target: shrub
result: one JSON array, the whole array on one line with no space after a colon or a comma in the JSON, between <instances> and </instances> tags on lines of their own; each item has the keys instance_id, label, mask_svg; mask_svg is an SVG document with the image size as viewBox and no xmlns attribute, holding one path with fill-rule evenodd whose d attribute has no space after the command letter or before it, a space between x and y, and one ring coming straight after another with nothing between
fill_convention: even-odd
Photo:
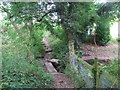
<instances>
[{"instance_id":1,"label":"shrub","mask_svg":"<svg viewBox=\"0 0 120 90\"><path fill-rule=\"evenodd\" d=\"M109 22L106 21L102 19L98 24L97 22L96 35L96 41L98 45L103 45L103 46L107 45L107 44L110 40L110 26Z\"/></svg>"},{"instance_id":2,"label":"shrub","mask_svg":"<svg viewBox=\"0 0 120 90\"><path fill-rule=\"evenodd\" d=\"M39 88L51 87L52 81L52 75L46 72L43 67L42 62L36 60L34 56L37 55L33 52L35 51L38 52L40 50L44 50L42 49L36 49L41 46L43 47L41 43L39 40L43 37L41 36L40 38L36 37L38 41L37 41L37 44L38 46L34 46L32 48L33 42L32 40L30 43L29 37L30 39L29 32L27 29L20 30L20 33L16 33L18 32L12 28L9 28L4 34L3 32L3 37L4 37L2 46L2 58L3 56L2 64L3 68L2 73L2 88ZM38 42L40 43L39 46L38 43ZM42 56L42 53L38 53L41 54ZM26 36L27 34L27 38Z\"/></svg>"},{"instance_id":3,"label":"shrub","mask_svg":"<svg viewBox=\"0 0 120 90\"><path fill-rule=\"evenodd\" d=\"M65 40L67 40L65 32L61 27L57 27L51 32L54 32L55 35L54 35L48 31L47 33L46 31L46 36L49 43L52 49L52 58L59 59L60 60L58 64L54 64L54 65L59 72L63 72L65 68L68 61L67 60L68 57L67 52L68 52L67 41Z\"/></svg>"}]
</instances>

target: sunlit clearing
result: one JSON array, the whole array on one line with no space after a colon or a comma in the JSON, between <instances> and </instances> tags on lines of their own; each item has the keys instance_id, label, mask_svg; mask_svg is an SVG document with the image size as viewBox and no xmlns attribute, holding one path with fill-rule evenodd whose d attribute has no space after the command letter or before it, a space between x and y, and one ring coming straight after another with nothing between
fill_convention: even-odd
<instances>
[{"instance_id":1,"label":"sunlit clearing","mask_svg":"<svg viewBox=\"0 0 120 90\"><path fill-rule=\"evenodd\" d=\"M118 22L116 22L112 25L111 25L110 29L110 33L112 37L112 38L117 39L118 37Z\"/></svg>"}]
</instances>

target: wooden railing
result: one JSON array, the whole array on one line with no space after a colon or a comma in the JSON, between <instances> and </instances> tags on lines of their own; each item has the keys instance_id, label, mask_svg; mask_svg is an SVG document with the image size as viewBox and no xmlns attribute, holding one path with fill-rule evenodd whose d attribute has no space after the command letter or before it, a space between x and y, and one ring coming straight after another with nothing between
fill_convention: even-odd
<instances>
[{"instance_id":1,"label":"wooden railing","mask_svg":"<svg viewBox=\"0 0 120 90\"><path fill-rule=\"evenodd\" d=\"M94 60L94 66L92 66L77 56L78 55L73 54L74 57L81 63L88 69L89 69L92 73L94 68L95 70L96 68L97 72L102 72L103 75L106 76L107 79L111 81L114 85L118 85L116 78L112 76L106 72L101 70L98 66L97 63L98 59L96 57ZM99 84L97 81L97 86ZM116 80L116 81L115 82L115 80Z\"/></svg>"}]
</instances>

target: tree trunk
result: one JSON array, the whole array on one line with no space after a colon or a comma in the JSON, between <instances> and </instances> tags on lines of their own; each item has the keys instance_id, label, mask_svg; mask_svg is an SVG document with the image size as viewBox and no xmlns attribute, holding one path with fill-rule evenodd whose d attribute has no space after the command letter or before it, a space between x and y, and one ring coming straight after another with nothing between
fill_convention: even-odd
<instances>
[{"instance_id":1,"label":"tree trunk","mask_svg":"<svg viewBox=\"0 0 120 90\"><path fill-rule=\"evenodd\" d=\"M69 24L69 20L71 17L72 10L71 12L73 5L73 4L69 2L70 3L65 2L67 3L60 3L62 4L56 3L55 2L57 14L59 15L61 20L61 24L63 27L65 29L68 40L69 55L69 61L67 61L71 64L72 64L73 58L73 54L75 54L74 46L73 33L71 29ZM66 8L68 11L69 12L66 12Z\"/></svg>"},{"instance_id":2,"label":"tree trunk","mask_svg":"<svg viewBox=\"0 0 120 90\"><path fill-rule=\"evenodd\" d=\"M26 25L28 26L30 33L30 39L35 39L34 32L32 28L33 27L33 23L32 19L29 23L29 24Z\"/></svg>"},{"instance_id":3,"label":"tree trunk","mask_svg":"<svg viewBox=\"0 0 120 90\"><path fill-rule=\"evenodd\" d=\"M15 30L17 30L19 33L19 29L17 25L13 23L13 22L10 18L10 21Z\"/></svg>"},{"instance_id":4,"label":"tree trunk","mask_svg":"<svg viewBox=\"0 0 120 90\"><path fill-rule=\"evenodd\" d=\"M75 54L74 45L73 35L70 29L68 32L67 30L68 34L68 42L69 54L69 63L71 64L73 60L73 54Z\"/></svg>"},{"instance_id":5,"label":"tree trunk","mask_svg":"<svg viewBox=\"0 0 120 90\"><path fill-rule=\"evenodd\" d=\"M94 42L95 46L97 46L96 39L96 30L94 33Z\"/></svg>"},{"instance_id":6,"label":"tree trunk","mask_svg":"<svg viewBox=\"0 0 120 90\"><path fill-rule=\"evenodd\" d=\"M31 48L35 46L36 44L36 37L35 39L33 28L32 30L33 25L33 21L32 20L27 24L26 24L30 32L30 37L29 41L33 40L33 41L30 46L28 41L28 47L29 47L28 51L28 55L26 56L30 57L31 56L29 55L34 56L34 54L31 50Z\"/></svg>"}]
</instances>

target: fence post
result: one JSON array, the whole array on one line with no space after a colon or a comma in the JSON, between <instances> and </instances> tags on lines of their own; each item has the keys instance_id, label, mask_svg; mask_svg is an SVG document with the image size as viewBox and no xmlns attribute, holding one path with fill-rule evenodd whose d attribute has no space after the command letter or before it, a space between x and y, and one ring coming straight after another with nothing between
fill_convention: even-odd
<instances>
[{"instance_id":1,"label":"fence post","mask_svg":"<svg viewBox=\"0 0 120 90\"><path fill-rule=\"evenodd\" d=\"M96 57L94 60L93 73L94 82L93 80L94 87L93 85L94 89L99 88L100 88L100 84L99 81L100 83L99 77L98 64L98 59Z\"/></svg>"}]
</instances>

